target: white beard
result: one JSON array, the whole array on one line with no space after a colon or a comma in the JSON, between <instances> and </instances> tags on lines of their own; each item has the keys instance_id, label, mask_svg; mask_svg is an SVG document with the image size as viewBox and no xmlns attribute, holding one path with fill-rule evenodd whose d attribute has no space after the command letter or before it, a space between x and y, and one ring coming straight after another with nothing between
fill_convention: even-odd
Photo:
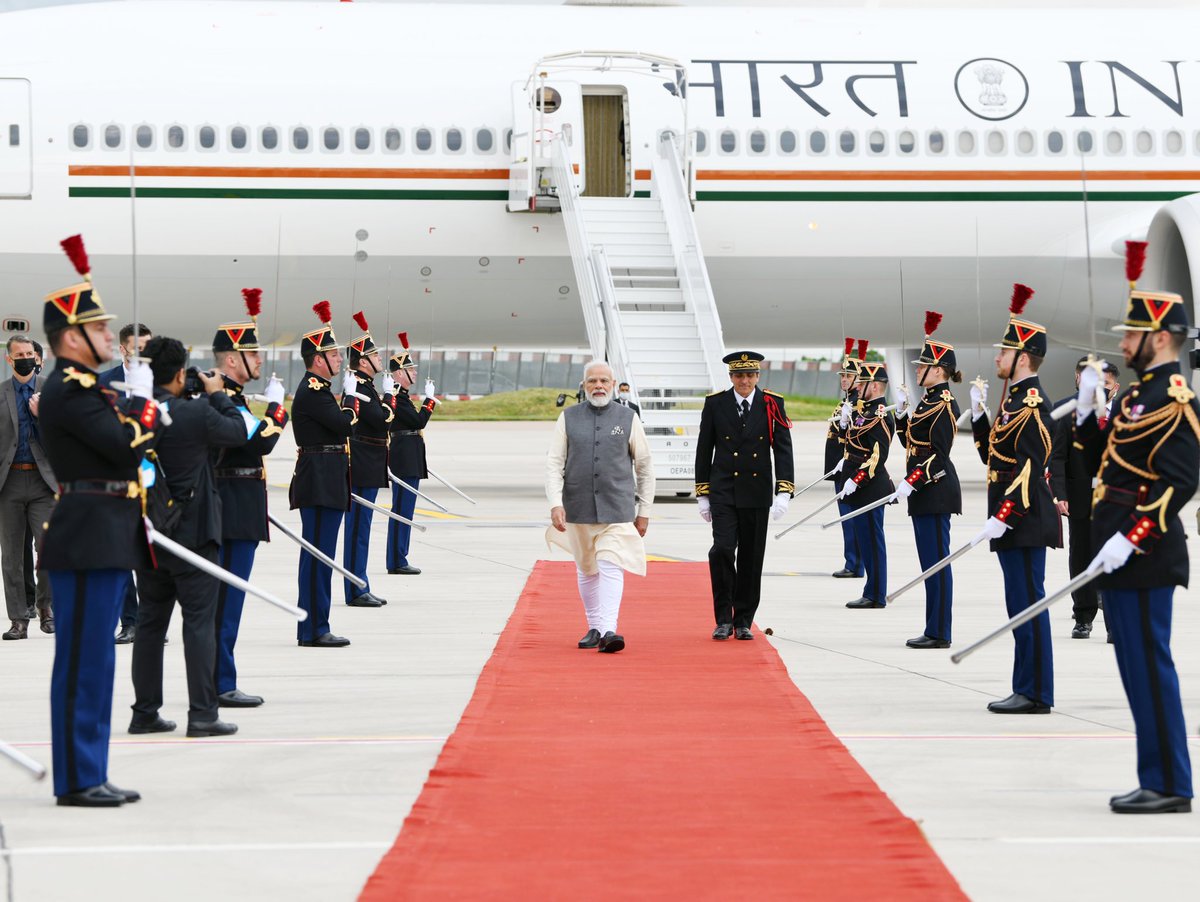
<instances>
[{"instance_id":1,"label":"white beard","mask_svg":"<svg viewBox=\"0 0 1200 902\"><path fill-rule=\"evenodd\" d=\"M604 394L600 396L589 396L589 402L594 408L602 409L608 406L612 400L610 395Z\"/></svg>"}]
</instances>

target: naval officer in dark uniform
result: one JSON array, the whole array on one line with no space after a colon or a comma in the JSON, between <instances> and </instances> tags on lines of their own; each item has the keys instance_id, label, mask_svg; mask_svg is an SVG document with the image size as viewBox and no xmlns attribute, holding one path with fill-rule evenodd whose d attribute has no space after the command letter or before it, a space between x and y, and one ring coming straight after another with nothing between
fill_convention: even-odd
<instances>
[{"instance_id":1,"label":"naval officer in dark uniform","mask_svg":"<svg viewBox=\"0 0 1200 902\"><path fill-rule=\"evenodd\" d=\"M390 423L391 441L389 465L391 473L416 490L420 481L427 478L426 449L422 431L429 421L438 402L431 382L427 381L424 401L418 409L408 394L416 379L417 367L411 356L406 331L398 334L402 349L389 359L389 369L396 389L389 399L395 415ZM390 575L419 575L422 570L411 565L408 559L411 537L411 526L394 520L388 520L386 567ZM411 520L415 512L416 495L393 483L392 492L392 506L394 511Z\"/></svg>"},{"instance_id":2,"label":"naval officer in dark uniform","mask_svg":"<svg viewBox=\"0 0 1200 902\"><path fill-rule=\"evenodd\" d=\"M292 420L298 456L289 491L291 508L300 510L303 538L331 557L335 555L339 529L350 504L350 482L349 438L353 429L351 412L343 409L333 394L332 381L342 369L342 353L330 324L331 312L328 300L313 306L323 326L302 336L301 353L306 369L292 403ZM298 645L309 647L344 647L351 642L330 632L331 569L301 549L298 579L300 606L308 612L308 618L297 625Z\"/></svg>"},{"instance_id":3,"label":"naval officer in dark uniform","mask_svg":"<svg viewBox=\"0 0 1200 902\"><path fill-rule=\"evenodd\" d=\"M371 335L365 315L359 312L354 314L355 321L364 332L348 346L350 374L354 381L354 393L343 394L342 405L351 414L353 433L350 441L352 492L374 503L379 490L388 487L388 428L395 414L391 404L381 399L373 381L382 371L380 355ZM362 607L381 607L388 602L372 593L367 571L371 527L374 511L370 508L354 502L346 514L344 541L344 567L368 584L361 591L351 582L344 580L345 601L347 605Z\"/></svg>"},{"instance_id":4,"label":"naval officer in dark uniform","mask_svg":"<svg viewBox=\"0 0 1200 902\"><path fill-rule=\"evenodd\" d=\"M1048 401L1036 374L1047 354L1047 335L1044 326L1018 318L1034 291L1020 284L1014 286L1010 319L996 359L997 376L1008 384L994 424L986 416L986 383L972 387L972 427L978 454L987 466L989 518L981 532L997 555L1002 571L1007 612L1011 618L1044 597L1045 549L1061 547L1060 520L1044 475L1052 447ZM1014 631L1014 663L1011 696L988 704L988 711L1003 714L1047 714L1053 705L1053 663L1049 614L1044 612Z\"/></svg>"},{"instance_id":5,"label":"naval officer in dark uniform","mask_svg":"<svg viewBox=\"0 0 1200 902\"><path fill-rule=\"evenodd\" d=\"M242 579L249 580L259 542L269 541L266 472L263 458L273 450L290 418L284 404L284 387L273 375L266 388L267 408L261 421L250 412L243 386L261 376L262 364L256 318L261 308L261 289L242 289L250 320L219 326L213 342L213 355L227 395L253 434L242 447L220 449L214 459L216 483L222 506L222 535L218 564ZM239 688L234 652L246 593L222 582L218 590L216 619L217 645L215 669L218 700L220 707L255 707L264 703L261 696L245 693Z\"/></svg>"},{"instance_id":6,"label":"naval officer in dark uniform","mask_svg":"<svg viewBox=\"0 0 1200 902\"><path fill-rule=\"evenodd\" d=\"M151 566L152 559L142 519L144 510L139 468L159 422L149 367L135 361L128 376L133 392L127 400L98 386L97 369L112 358L113 339L107 314L91 282L83 241L77 235L62 243L84 281L46 296L43 327L57 362L42 391L38 423L45 451L59 481L59 500L51 514L39 558L54 591L57 627L50 692L54 791L59 805L114 807L139 799L137 791L120 789L108 781L108 753L115 667L114 633L131 570Z\"/></svg>"},{"instance_id":7,"label":"naval officer in dark uniform","mask_svg":"<svg viewBox=\"0 0 1200 902\"><path fill-rule=\"evenodd\" d=\"M858 341L859 351L854 351L855 339L847 336L839 377L842 399L831 417L827 431L823 469L824 473L834 472L827 478L833 482L836 496L841 494L847 475L844 471L846 434L859 394L857 380L860 366L868 344L866 340ZM831 575L836 578L860 578L865 575L852 521L842 521L844 567ZM839 514L843 516L853 510L845 500L838 500Z\"/></svg>"},{"instance_id":8,"label":"naval officer in dark uniform","mask_svg":"<svg viewBox=\"0 0 1200 902\"><path fill-rule=\"evenodd\" d=\"M961 487L950 454L956 433L959 408L949 387L950 382L962 382L953 346L931 338L943 318L938 313L927 310L923 350L916 361L917 385L923 391L914 408L909 411L907 396L901 399L902 408L897 415L897 429L906 450L905 467L907 475L897 485L897 495L907 498L922 572L950 554L950 515L962 513ZM919 649L950 647L953 580L949 566L925 581L926 605L925 627L922 636L907 640L906 646Z\"/></svg>"},{"instance_id":9,"label":"naval officer in dark uniform","mask_svg":"<svg viewBox=\"0 0 1200 902\"><path fill-rule=\"evenodd\" d=\"M847 429L844 473L847 477L840 496L853 512L892 494L895 489L885 466L896 427L893 414L886 409L887 370L883 363L863 361L856 381L860 390L860 399ZM845 604L850 609L875 609L886 607L887 583L887 551L883 527L885 504L851 519L867 579L861 597Z\"/></svg>"},{"instance_id":10,"label":"naval officer in dark uniform","mask_svg":"<svg viewBox=\"0 0 1200 902\"><path fill-rule=\"evenodd\" d=\"M763 354L741 351L724 357L733 387L707 396L702 410L695 462L696 493L701 517L712 524L713 543L708 555L716 627L711 638L725 641L732 634L743 640L753 640L751 628L760 599L761 577L769 515L777 519L785 513L794 490L791 421L786 417L783 396L757 388Z\"/></svg>"},{"instance_id":11,"label":"naval officer in dark uniform","mask_svg":"<svg viewBox=\"0 0 1200 902\"><path fill-rule=\"evenodd\" d=\"M1178 677L1169 648L1175 586L1187 587L1190 571L1185 532L1178 514L1195 493L1200 471L1200 407L1178 360L1189 329L1184 299L1177 294L1132 290L1123 326L1122 353L1137 379L1117 398L1110 421L1100 428L1096 392L1101 375L1091 366L1081 375L1075 434L1098 475L1092 510L1092 541L1105 574L1098 580L1120 674L1136 725L1138 788L1109 800L1115 813L1190 812L1193 789ZM1130 241L1128 276L1133 284L1140 272L1144 243Z\"/></svg>"}]
</instances>

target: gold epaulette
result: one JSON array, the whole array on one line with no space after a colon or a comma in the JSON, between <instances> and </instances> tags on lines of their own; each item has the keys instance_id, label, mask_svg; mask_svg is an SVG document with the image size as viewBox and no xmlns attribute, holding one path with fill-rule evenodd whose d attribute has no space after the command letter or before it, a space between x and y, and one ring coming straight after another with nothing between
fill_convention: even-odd
<instances>
[{"instance_id":1,"label":"gold epaulette","mask_svg":"<svg viewBox=\"0 0 1200 902\"><path fill-rule=\"evenodd\" d=\"M723 389L709 393L706 397L713 397L724 393L728 389Z\"/></svg>"},{"instance_id":2,"label":"gold epaulette","mask_svg":"<svg viewBox=\"0 0 1200 902\"><path fill-rule=\"evenodd\" d=\"M89 372L82 372L77 370L73 367L66 367L64 370L64 382L77 381L82 388L89 389L95 386L97 382L97 376Z\"/></svg>"},{"instance_id":3,"label":"gold epaulette","mask_svg":"<svg viewBox=\"0 0 1200 902\"><path fill-rule=\"evenodd\" d=\"M784 398L785 396L777 392L771 390L763 389L764 394L769 395L780 398Z\"/></svg>"}]
</instances>

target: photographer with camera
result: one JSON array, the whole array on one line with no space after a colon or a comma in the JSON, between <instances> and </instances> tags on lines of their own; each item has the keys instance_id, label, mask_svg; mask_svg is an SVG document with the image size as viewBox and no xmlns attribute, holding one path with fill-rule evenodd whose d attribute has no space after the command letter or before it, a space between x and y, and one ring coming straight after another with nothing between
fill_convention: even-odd
<instances>
[{"instance_id":1,"label":"photographer with camera","mask_svg":"<svg viewBox=\"0 0 1200 902\"><path fill-rule=\"evenodd\" d=\"M157 336L146 345L145 354L150 358L155 400L172 415L172 428L157 442L151 475L142 480L148 489L148 510L157 530L215 564L221 540L221 502L217 492L210 454L216 449L239 447L247 442L247 426L225 391L220 374L186 369L187 351L178 340ZM163 642L176 599L181 607L189 700L188 737L227 735L236 732L237 726L219 721L215 677L215 621L218 579L160 550L156 569L139 569L140 607L132 661L132 679L136 696L129 732L137 734L174 731L175 723L159 716L162 700Z\"/></svg>"}]
</instances>

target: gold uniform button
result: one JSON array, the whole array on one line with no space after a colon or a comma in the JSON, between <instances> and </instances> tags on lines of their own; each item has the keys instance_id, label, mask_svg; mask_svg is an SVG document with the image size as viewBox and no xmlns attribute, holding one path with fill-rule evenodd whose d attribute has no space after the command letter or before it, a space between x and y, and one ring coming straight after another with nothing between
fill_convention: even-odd
<instances>
[{"instance_id":1,"label":"gold uniform button","mask_svg":"<svg viewBox=\"0 0 1200 902\"><path fill-rule=\"evenodd\" d=\"M739 474L738 471L734 471L734 474L733 474L736 478Z\"/></svg>"},{"instance_id":2,"label":"gold uniform button","mask_svg":"<svg viewBox=\"0 0 1200 902\"><path fill-rule=\"evenodd\" d=\"M757 458L757 453L753 453L752 456L753 458Z\"/></svg>"},{"instance_id":3,"label":"gold uniform button","mask_svg":"<svg viewBox=\"0 0 1200 902\"><path fill-rule=\"evenodd\" d=\"M736 457L738 456L738 452L733 452L733 456Z\"/></svg>"}]
</instances>

